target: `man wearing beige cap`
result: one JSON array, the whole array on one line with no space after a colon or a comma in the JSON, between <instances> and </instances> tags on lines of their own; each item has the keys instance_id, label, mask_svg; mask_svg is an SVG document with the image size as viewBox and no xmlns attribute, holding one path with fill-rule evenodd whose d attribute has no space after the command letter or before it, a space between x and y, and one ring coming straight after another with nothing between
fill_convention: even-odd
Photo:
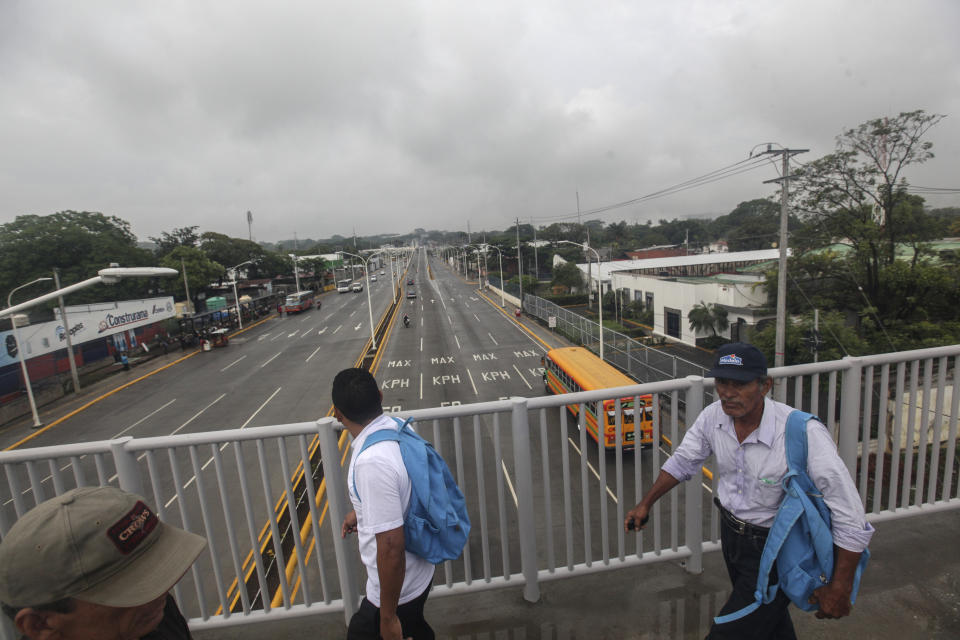
<instances>
[{"instance_id":1,"label":"man wearing beige cap","mask_svg":"<svg viewBox=\"0 0 960 640\"><path fill-rule=\"evenodd\" d=\"M0 602L20 632L32 640L92 638L118 640L190 638L188 627L169 591L195 561L206 544L205 538L161 522L140 497L112 487L81 487L41 503L18 520L0 542Z\"/></svg>"}]
</instances>

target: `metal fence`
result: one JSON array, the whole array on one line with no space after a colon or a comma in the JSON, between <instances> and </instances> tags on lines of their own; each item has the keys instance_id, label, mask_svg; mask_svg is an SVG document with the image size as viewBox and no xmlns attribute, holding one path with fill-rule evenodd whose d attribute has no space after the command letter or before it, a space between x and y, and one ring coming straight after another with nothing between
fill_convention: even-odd
<instances>
[{"instance_id":1,"label":"metal fence","mask_svg":"<svg viewBox=\"0 0 960 640\"><path fill-rule=\"evenodd\" d=\"M709 472L700 474L658 502L646 531L634 534L622 531L624 514L653 482L673 444L681 440L687 422L712 400L712 380L691 376L681 379L561 396L526 398L413 411L419 430L443 453L466 496L473 528L462 558L439 566L432 597L523 584L525 599L536 601L543 581L639 564L683 560L687 571L700 572L703 553L718 549L719 521L705 494L710 492ZM132 438L5 452L0 457L6 483L0 487L0 534L35 503L80 485L113 484L149 497L162 519L207 536L209 548L176 589L176 596L195 629L333 612L349 617L359 604L362 581L355 540L340 538L340 524L349 509L345 473L350 438L331 417L316 422L150 438ZM957 346L781 368L770 372L778 379L777 394L805 410L819 413L836 437L840 454L856 482L871 522L960 507L956 445L958 431ZM654 395L654 436L660 447L605 452L566 411L566 405L591 403L649 393ZM302 499L293 487L305 486Z\"/></svg>"},{"instance_id":2,"label":"metal fence","mask_svg":"<svg viewBox=\"0 0 960 640\"><path fill-rule=\"evenodd\" d=\"M682 378L691 375L705 376L707 370L698 364L654 348L621 333L604 328L603 332L604 358L641 382L651 382ZM548 324L550 318L555 318L555 331L574 343L582 345L594 351L599 352L600 336L599 323L537 296L525 295L523 301L524 311Z\"/></svg>"}]
</instances>

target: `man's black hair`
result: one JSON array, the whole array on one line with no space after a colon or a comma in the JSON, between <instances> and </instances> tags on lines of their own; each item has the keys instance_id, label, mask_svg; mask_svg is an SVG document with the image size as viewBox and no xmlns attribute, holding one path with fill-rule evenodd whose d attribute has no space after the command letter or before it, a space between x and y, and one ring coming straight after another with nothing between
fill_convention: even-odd
<instances>
[{"instance_id":1,"label":"man's black hair","mask_svg":"<svg viewBox=\"0 0 960 640\"><path fill-rule=\"evenodd\" d=\"M365 425L375 418L382 414L381 398L378 385L375 379L368 371L358 368L350 368L341 371L335 376L332 386L332 401L334 405L345 417L353 422Z\"/></svg>"}]
</instances>

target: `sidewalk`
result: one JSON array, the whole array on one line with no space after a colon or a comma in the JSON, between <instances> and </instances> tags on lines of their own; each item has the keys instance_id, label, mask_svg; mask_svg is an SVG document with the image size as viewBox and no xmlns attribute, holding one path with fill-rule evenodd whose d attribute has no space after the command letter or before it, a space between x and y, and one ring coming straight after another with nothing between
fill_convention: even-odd
<instances>
[{"instance_id":1,"label":"sidewalk","mask_svg":"<svg viewBox=\"0 0 960 640\"><path fill-rule=\"evenodd\" d=\"M432 598L427 602L426 615L439 638L452 640L535 639L553 640L594 639L700 639L706 635L712 617L728 596L729 584L720 552L705 555L702 575L691 575L672 562L542 582L540 603L525 603L520 586L465 595ZM879 640L956 639L960 628L960 509L878 524L871 550L872 554L852 616L841 620L817 620L813 614L790 609L798 637L805 640ZM345 638L345 623L341 613L299 619L243 625L228 629L193 632L196 640L255 640L298 637Z\"/></svg>"}]
</instances>

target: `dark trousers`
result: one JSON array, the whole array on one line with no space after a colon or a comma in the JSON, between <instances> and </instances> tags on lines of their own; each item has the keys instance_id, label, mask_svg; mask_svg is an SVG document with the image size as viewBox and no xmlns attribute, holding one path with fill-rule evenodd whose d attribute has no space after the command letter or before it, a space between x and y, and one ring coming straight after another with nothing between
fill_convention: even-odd
<instances>
[{"instance_id":1,"label":"dark trousers","mask_svg":"<svg viewBox=\"0 0 960 640\"><path fill-rule=\"evenodd\" d=\"M723 555L733 588L732 594L717 615L725 615L736 611L754 602L758 573L765 537L738 533L721 518L721 539ZM775 640L797 640L788 609L790 600L779 590L776 598L770 604L762 605L752 613L738 620L721 625L713 624L706 640L738 639ZM770 585L777 581L775 565L770 573Z\"/></svg>"},{"instance_id":2,"label":"dark trousers","mask_svg":"<svg viewBox=\"0 0 960 640\"><path fill-rule=\"evenodd\" d=\"M432 585L428 585L422 594L413 600L397 607L397 616L401 624L404 638L413 638L413 640L434 640L435 636L434 632L424 618L423 612L426 600ZM378 640L380 636L380 609L364 597L357 612L353 615L348 625L347 640Z\"/></svg>"}]
</instances>

